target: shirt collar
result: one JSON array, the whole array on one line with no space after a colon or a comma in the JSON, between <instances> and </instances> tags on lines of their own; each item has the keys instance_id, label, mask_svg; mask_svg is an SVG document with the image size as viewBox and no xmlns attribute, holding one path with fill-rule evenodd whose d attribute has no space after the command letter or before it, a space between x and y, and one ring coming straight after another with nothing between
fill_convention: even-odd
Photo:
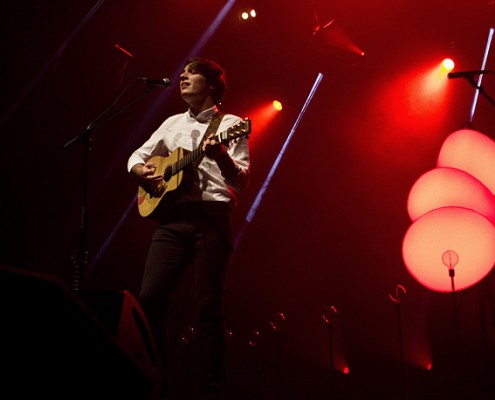
<instances>
[{"instance_id":1,"label":"shirt collar","mask_svg":"<svg viewBox=\"0 0 495 400\"><path fill-rule=\"evenodd\" d=\"M188 112L188 116L193 119L194 119L198 122L202 123L210 121L214 114L215 114L219 111L217 107L215 106L212 107L201 112L197 115L193 114L189 108Z\"/></svg>"}]
</instances>

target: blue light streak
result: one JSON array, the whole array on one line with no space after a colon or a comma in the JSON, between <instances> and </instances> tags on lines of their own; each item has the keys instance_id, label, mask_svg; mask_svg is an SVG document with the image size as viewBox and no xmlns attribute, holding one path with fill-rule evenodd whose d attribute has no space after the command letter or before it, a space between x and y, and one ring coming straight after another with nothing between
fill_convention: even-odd
<instances>
[{"instance_id":1,"label":"blue light streak","mask_svg":"<svg viewBox=\"0 0 495 400\"><path fill-rule=\"evenodd\" d=\"M494 32L494 28L490 28L486 47L482 63L481 70L484 70L486 65L487 60ZM479 94L479 89L476 89L470 114L469 119L470 127L472 124ZM482 82L483 74L480 74L478 78L477 87L480 88Z\"/></svg>"},{"instance_id":2,"label":"blue light streak","mask_svg":"<svg viewBox=\"0 0 495 400\"><path fill-rule=\"evenodd\" d=\"M256 197L246 217L246 222L235 238L234 249L236 249L243 237L249 223L251 223L265 193L286 150L298 126L310 103L323 77L322 73L319 73L303 106L287 138L272 167Z\"/></svg>"}]
</instances>

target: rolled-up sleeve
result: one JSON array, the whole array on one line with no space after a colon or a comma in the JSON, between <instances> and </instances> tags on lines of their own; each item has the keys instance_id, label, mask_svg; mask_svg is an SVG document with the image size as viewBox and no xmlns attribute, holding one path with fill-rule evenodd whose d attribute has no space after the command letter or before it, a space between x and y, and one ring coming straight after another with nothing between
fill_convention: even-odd
<instances>
[{"instance_id":1,"label":"rolled-up sleeve","mask_svg":"<svg viewBox=\"0 0 495 400\"><path fill-rule=\"evenodd\" d=\"M165 128L165 123L156 130L144 144L133 152L129 158L127 164L127 169L129 173L133 166L137 164L144 164L152 157L156 155L162 155L167 153L168 151L163 141L163 131Z\"/></svg>"},{"instance_id":2,"label":"rolled-up sleeve","mask_svg":"<svg viewBox=\"0 0 495 400\"><path fill-rule=\"evenodd\" d=\"M228 150L229 155L235 163L237 168L237 173L228 177L224 177L226 185L236 192L240 192L248 185L250 178L250 159L248 145L248 139L244 137L235 142Z\"/></svg>"}]
</instances>

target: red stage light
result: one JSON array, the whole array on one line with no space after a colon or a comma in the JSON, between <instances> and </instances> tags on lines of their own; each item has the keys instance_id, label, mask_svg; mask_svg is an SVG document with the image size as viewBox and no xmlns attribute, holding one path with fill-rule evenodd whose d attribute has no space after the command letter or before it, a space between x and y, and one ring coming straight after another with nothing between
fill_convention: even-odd
<instances>
[{"instance_id":1,"label":"red stage light","mask_svg":"<svg viewBox=\"0 0 495 400\"><path fill-rule=\"evenodd\" d=\"M274 100L272 104L273 104L273 108L278 111L281 111L283 107L282 108L282 103L280 101Z\"/></svg>"},{"instance_id":2,"label":"red stage light","mask_svg":"<svg viewBox=\"0 0 495 400\"><path fill-rule=\"evenodd\" d=\"M275 117L280 115L280 111L275 108L273 101L266 101L266 100L261 103L257 104L256 108L250 109L247 114L252 122L253 130L254 128L256 133L248 137L252 146L256 147L256 143L263 138L263 134L268 134L271 132L269 128Z\"/></svg>"},{"instance_id":3,"label":"red stage light","mask_svg":"<svg viewBox=\"0 0 495 400\"><path fill-rule=\"evenodd\" d=\"M447 58L442 61L442 68L447 72L448 72L452 71L455 65L454 61L452 59L448 58Z\"/></svg>"}]
</instances>

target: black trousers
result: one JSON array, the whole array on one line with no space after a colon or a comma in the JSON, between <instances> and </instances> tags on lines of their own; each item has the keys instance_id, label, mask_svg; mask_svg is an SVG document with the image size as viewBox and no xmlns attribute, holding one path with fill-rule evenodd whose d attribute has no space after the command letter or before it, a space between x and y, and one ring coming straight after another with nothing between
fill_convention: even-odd
<instances>
[{"instance_id":1,"label":"black trousers","mask_svg":"<svg viewBox=\"0 0 495 400\"><path fill-rule=\"evenodd\" d=\"M194 268L195 292L198 320L198 335L202 376L200 384L201 400L219 399L225 361L225 337L222 305L223 299L223 284L232 248L231 222L229 206L222 202L196 202L174 207L162 218L153 236L146 261L141 288L138 298L146 316L155 339L162 387L162 396L166 398L168 384L166 375L167 365L167 327L167 311L170 297L187 267Z\"/></svg>"}]
</instances>

